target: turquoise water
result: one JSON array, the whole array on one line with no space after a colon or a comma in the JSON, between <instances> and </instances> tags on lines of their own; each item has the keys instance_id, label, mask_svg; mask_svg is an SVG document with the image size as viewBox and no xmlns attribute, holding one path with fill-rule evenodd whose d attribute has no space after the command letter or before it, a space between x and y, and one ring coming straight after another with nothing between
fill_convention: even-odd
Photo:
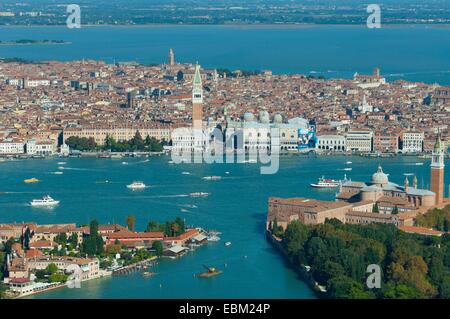
<instances>
[{"instance_id":1,"label":"turquoise water","mask_svg":"<svg viewBox=\"0 0 450 319\"><path fill-rule=\"evenodd\" d=\"M33 221L40 223L62 223L67 222L88 223L93 217L104 223L113 222L124 223L127 214L136 215L138 229L143 229L149 220L163 221L180 216L189 224L222 231L221 242L209 244L178 260L163 260L156 268L156 277L145 279L139 274L106 278L83 283L82 289L70 289L66 288L35 296L35 298L256 298L314 298L313 294L265 240L264 233L268 196L290 197L301 196L332 200L335 191L311 189L308 185L322 175L332 178L342 178L346 161L352 161L353 172L345 172L354 180L368 180L380 163L394 182L403 183L403 173L416 173L420 184L424 181L425 187L429 182L429 161L424 161L425 165L419 166L414 163L423 161L410 157L400 157L392 159L370 159L358 157L312 157L291 155L281 158L280 171L274 175L259 175L259 164L192 164L174 165L168 164L170 157L153 157L147 162L143 159L125 159L129 164L123 165L121 160L95 159L67 159L63 175L52 175L59 165L58 159L17 161L0 163L0 222ZM51 210L33 208L27 205L28 201L48 194L62 202L59 206ZM192 276L203 270L202 264L213 265L224 270L223 274L210 280L201 280ZM142 191L130 191L125 186L136 179L144 181L150 187ZM211 196L204 198L192 198L184 195L192 192L210 192ZM217 181L203 181L202 176L219 175L224 179ZM22 180L33 177L41 179L42 183L27 185ZM228 247L223 246L225 241L231 241L232 245ZM446 182L450 182L450 175L447 169ZM188 171L192 175L183 175L182 171ZM195 205L199 208L190 208L186 205ZM108 184L97 182L109 180Z\"/></svg>"},{"instance_id":2,"label":"turquoise water","mask_svg":"<svg viewBox=\"0 0 450 319\"><path fill-rule=\"evenodd\" d=\"M166 26L125 27L83 27L79 29L69 29L65 27L0 27L0 40L37 39L67 40L73 43L66 45L0 46L0 57L18 57L35 60L72 60L86 58L104 60L108 62L133 60L143 63L162 63L166 61L169 48L174 48L177 61L193 63L198 60L204 67L222 67L247 70L260 69L270 69L277 73L298 73L337 78L350 78L355 72L364 73L371 73L374 67L380 67L389 80L402 79L432 83L450 84L450 61L447 56L450 51L450 28L443 26L386 26L381 29L369 29L363 26Z\"/></svg>"}]
</instances>

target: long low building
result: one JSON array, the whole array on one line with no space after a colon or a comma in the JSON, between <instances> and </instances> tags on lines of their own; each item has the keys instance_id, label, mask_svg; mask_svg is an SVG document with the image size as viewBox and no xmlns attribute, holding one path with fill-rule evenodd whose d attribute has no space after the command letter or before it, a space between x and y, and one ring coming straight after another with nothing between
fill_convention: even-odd
<instances>
[{"instance_id":1,"label":"long low building","mask_svg":"<svg viewBox=\"0 0 450 319\"><path fill-rule=\"evenodd\" d=\"M315 225L324 223L328 219L337 219L344 223L355 224L367 224L374 223L393 224L397 226L412 226L417 212L410 212L395 214L382 214L373 212L373 202L369 201L353 203L330 201L326 201L304 198L270 198L268 215L266 223L267 228L271 227L273 222L285 229L290 222L298 220L307 225Z\"/></svg>"},{"instance_id":2,"label":"long low building","mask_svg":"<svg viewBox=\"0 0 450 319\"><path fill-rule=\"evenodd\" d=\"M171 140L171 129L167 127L158 128L154 127L116 127L87 127L67 128L63 130L63 138L65 142L69 137L88 138L93 138L97 145L104 145L107 137L113 138L117 141L126 141L132 139L138 131L144 140L147 136L152 137L160 141L162 140L169 141Z\"/></svg>"}]
</instances>

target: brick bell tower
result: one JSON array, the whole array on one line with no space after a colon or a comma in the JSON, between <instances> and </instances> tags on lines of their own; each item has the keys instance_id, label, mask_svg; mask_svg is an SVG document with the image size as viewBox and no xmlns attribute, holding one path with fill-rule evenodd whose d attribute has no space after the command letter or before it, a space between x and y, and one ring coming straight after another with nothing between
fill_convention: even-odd
<instances>
[{"instance_id":1,"label":"brick bell tower","mask_svg":"<svg viewBox=\"0 0 450 319\"><path fill-rule=\"evenodd\" d=\"M200 65L196 64L195 73L193 81L192 100L193 114L192 112L193 128L198 130L202 130L203 111L202 107L203 101L203 91L202 80L200 70Z\"/></svg>"},{"instance_id":2,"label":"brick bell tower","mask_svg":"<svg viewBox=\"0 0 450 319\"><path fill-rule=\"evenodd\" d=\"M440 138L440 134L438 134L434 147L432 155L431 169L430 190L436 194L436 199L435 204L439 205L443 203L444 195L444 157L445 149L443 144Z\"/></svg>"}]
</instances>

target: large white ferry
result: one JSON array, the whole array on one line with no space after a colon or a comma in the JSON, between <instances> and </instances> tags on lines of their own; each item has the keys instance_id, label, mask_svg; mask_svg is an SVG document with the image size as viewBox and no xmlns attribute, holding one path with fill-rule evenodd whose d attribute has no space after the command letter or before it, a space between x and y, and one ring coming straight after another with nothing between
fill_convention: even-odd
<instances>
[{"instance_id":1,"label":"large white ferry","mask_svg":"<svg viewBox=\"0 0 450 319\"><path fill-rule=\"evenodd\" d=\"M30 202L30 205L33 206L43 207L46 206L54 206L59 204L61 202L56 200L55 200L51 197L48 195L46 196L45 196L41 199L35 199Z\"/></svg>"},{"instance_id":2,"label":"large white ferry","mask_svg":"<svg viewBox=\"0 0 450 319\"><path fill-rule=\"evenodd\" d=\"M309 185L311 185L311 187L318 188L335 188L340 186L340 181L332 179L325 179L324 177L320 177L317 183L313 183Z\"/></svg>"},{"instance_id":3,"label":"large white ferry","mask_svg":"<svg viewBox=\"0 0 450 319\"><path fill-rule=\"evenodd\" d=\"M142 182L136 181L131 184L127 185L127 188L135 190L136 189L142 189L146 188L146 185Z\"/></svg>"}]
</instances>

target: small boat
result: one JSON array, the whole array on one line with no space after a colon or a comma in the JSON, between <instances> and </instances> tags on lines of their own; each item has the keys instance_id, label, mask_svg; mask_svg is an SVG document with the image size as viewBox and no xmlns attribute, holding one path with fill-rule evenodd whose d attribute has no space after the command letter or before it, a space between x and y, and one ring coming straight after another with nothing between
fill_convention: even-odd
<instances>
[{"instance_id":1,"label":"small boat","mask_svg":"<svg viewBox=\"0 0 450 319\"><path fill-rule=\"evenodd\" d=\"M215 242L220 241L220 237L216 235L214 235L207 237L207 240L213 242Z\"/></svg>"},{"instance_id":2,"label":"small boat","mask_svg":"<svg viewBox=\"0 0 450 319\"><path fill-rule=\"evenodd\" d=\"M130 163L123 161L125 162L120 163L123 165L128 165Z\"/></svg>"},{"instance_id":3,"label":"small boat","mask_svg":"<svg viewBox=\"0 0 450 319\"><path fill-rule=\"evenodd\" d=\"M67 163L65 162L57 162L58 165L64 165Z\"/></svg>"},{"instance_id":4,"label":"small boat","mask_svg":"<svg viewBox=\"0 0 450 319\"><path fill-rule=\"evenodd\" d=\"M352 168L349 167L347 168L342 169L345 171L352 171Z\"/></svg>"},{"instance_id":5,"label":"small boat","mask_svg":"<svg viewBox=\"0 0 450 319\"><path fill-rule=\"evenodd\" d=\"M422 162L418 162L414 164L417 166L421 166L425 164Z\"/></svg>"},{"instance_id":6,"label":"small boat","mask_svg":"<svg viewBox=\"0 0 450 319\"><path fill-rule=\"evenodd\" d=\"M185 213L189 212L187 209L181 208L180 211L181 212Z\"/></svg>"},{"instance_id":7,"label":"small boat","mask_svg":"<svg viewBox=\"0 0 450 319\"><path fill-rule=\"evenodd\" d=\"M58 205L61 202L56 200L55 200L51 197L48 194L41 199L35 199L30 202L31 207L32 206L39 207L45 207Z\"/></svg>"},{"instance_id":8,"label":"small boat","mask_svg":"<svg viewBox=\"0 0 450 319\"><path fill-rule=\"evenodd\" d=\"M60 170L64 170L66 168L62 166L61 166L57 168Z\"/></svg>"},{"instance_id":9,"label":"small boat","mask_svg":"<svg viewBox=\"0 0 450 319\"><path fill-rule=\"evenodd\" d=\"M310 187L319 188L334 188L339 187L341 183L339 181L332 179L325 179L324 177L320 177L322 178L319 178L318 183L314 183L310 184L312 186Z\"/></svg>"},{"instance_id":10,"label":"small boat","mask_svg":"<svg viewBox=\"0 0 450 319\"><path fill-rule=\"evenodd\" d=\"M52 173L55 175L61 175L64 173L60 171L57 171Z\"/></svg>"},{"instance_id":11,"label":"small boat","mask_svg":"<svg viewBox=\"0 0 450 319\"><path fill-rule=\"evenodd\" d=\"M225 174L227 174L227 175L231 173L228 171L226 171Z\"/></svg>"},{"instance_id":12,"label":"small boat","mask_svg":"<svg viewBox=\"0 0 450 319\"><path fill-rule=\"evenodd\" d=\"M219 270L214 267L203 266L207 269L207 271L196 275L197 277L204 278L208 278L216 276L222 273L223 272Z\"/></svg>"},{"instance_id":13,"label":"small boat","mask_svg":"<svg viewBox=\"0 0 450 319\"><path fill-rule=\"evenodd\" d=\"M28 184L41 182L40 181L40 180L36 178L31 178L30 179L26 179L25 178L24 183Z\"/></svg>"},{"instance_id":14,"label":"small boat","mask_svg":"<svg viewBox=\"0 0 450 319\"><path fill-rule=\"evenodd\" d=\"M147 272L143 272L143 276L146 277L151 277L157 274L153 272L149 272L145 271Z\"/></svg>"},{"instance_id":15,"label":"small boat","mask_svg":"<svg viewBox=\"0 0 450 319\"><path fill-rule=\"evenodd\" d=\"M182 175L190 175L190 172L188 172L184 171L183 173L182 171Z\"/></svg>"},{"instance_id":16,"label":"small boat","mask_svg":"<svg viewBox=\"0 0 450 319\"><path fill-rule=\"evenodd\" d=\"M146 186L143 182L137 181L136 181L131 184L127 185L127 188L135 190L138 189L142 189L146 188Z\"/></svg>"},{"instance_id":17,"label":"small boat","mask_svg":"<svg viewBox=\"0 0 450 319\"><path fill-rule=\"evenodd\" d=\"M353 163L351 161L347 161L346 163L347 165L351 165Z\"/></svg>"},{"instance_id":18,"label":"small boat","mask_svg":"<svg viewBox=\"0 0 450 319\"><path fill-rule=\"evenodd\" d=\"M203 192L193 192L195 193L190 193L189 196L194 197L206 197L210 195L209 193Z\"/></svg>"},{"instance_id":19,"label":"small boat","mask_svg":"<svg viewBox=\"0 0 450 319\"><path fill-rule=\"evenodd\" d=\"M223 177L219 176L207 176L202 178L205 180L219 180Z\"/></svg>"},{"instance_id":20,"label":"small boat","mask_svg":"<svg viewBox=\"0 0 450 319\"><path fill-rule=\"evenodd\" d=\"M231 241L230 243L229 241L225 243L225 246L230 246L231 245Z\"/></svg>"}]
</instances>

